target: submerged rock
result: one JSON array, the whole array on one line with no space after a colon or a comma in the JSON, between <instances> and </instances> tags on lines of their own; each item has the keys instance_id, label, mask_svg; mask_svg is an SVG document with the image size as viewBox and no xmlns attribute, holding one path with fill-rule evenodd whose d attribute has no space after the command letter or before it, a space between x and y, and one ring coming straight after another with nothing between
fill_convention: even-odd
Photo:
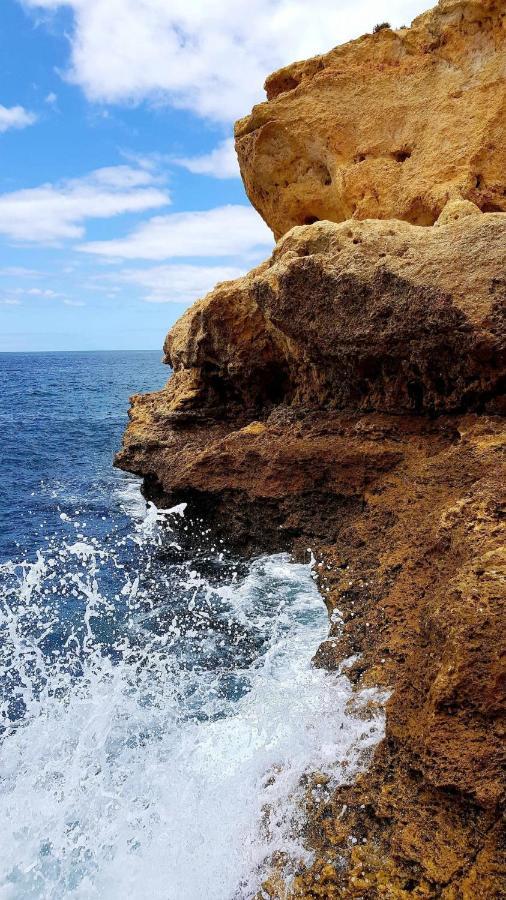
<instances>
[{"instance_id":1,"label":"submerged rock","mask_svg":"<svg viewBox=\"0 0 506 900\"><path fill-rule=\"evenodd\" d=\"M500 825L504 799L504 602L506 573L504 515L504 411L506 264L506 215L481 210L505 208L502 58L505 3L442 0L436 10L416 20L411 30L384 30L268 78L269 102L237 127L242 169L252 199L281 238L270 259L239 280L222 284L188 310L166 338L165 355L174 373L163 391L133 398L129 424L117 465L144 477L145 493L163 507L184 502L242 554L287 549L302 558L310 547L316 556L319 584L331 615L330 633L314 663L332 670L349 658L349 676L361 687L388 687L386 736L367 771L352 785L321 796L308 788L307 841L315 852L314 863L300 870L290 888L275 865L262 897L495 899L504 896ZM347 220L290 226L313 216ZM288 147L297 163L283 183ZM359 162L351 157L366 145L376 153ZM391 160L394 147L411 149L411 157ZM321 159L332 172L332 185L324 184ZM432 210L428 220L414 212L416 205ZM331 145L330 136L343 134L348 142Z\"/></svg>"}]
</instances>

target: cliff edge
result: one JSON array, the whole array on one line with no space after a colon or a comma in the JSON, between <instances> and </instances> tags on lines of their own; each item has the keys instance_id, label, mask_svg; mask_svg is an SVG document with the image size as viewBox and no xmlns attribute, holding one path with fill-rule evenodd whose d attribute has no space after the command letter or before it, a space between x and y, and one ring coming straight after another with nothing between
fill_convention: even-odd
<instances>
[{"instance_id":1,"label":"cliff edge","mask_svg":"<svg viewBox=\"0 0 506 900\"><path fill-rule=\"evenodd\" d=\"M133 397L129 425L116 464L143 477L145 493L162 507L183 501L241 554L284 549L302 557L310 546L316 556L320 588L329 610L341 613L315 657L315 664L331 669L350 659L348 674L358 687L388 687L386 736L367 770L350 786L307 794L307 843L315 851L313 864L301 869L289 889L276 865L263 888L263 898L438 898L468 900L505 896L501 822L504 808L504 605L506 570L504 546L504 414L506 263L504 120L505 4L491 0L443 0L402 32L382 31L275 74L267 82L269 100L237 125L239 157L248 193L278 236L282 235L271 258L240 280L221 284L187 311L166 338L165 355L174 372L163 391Z\"/></svg>"}]
</instances>

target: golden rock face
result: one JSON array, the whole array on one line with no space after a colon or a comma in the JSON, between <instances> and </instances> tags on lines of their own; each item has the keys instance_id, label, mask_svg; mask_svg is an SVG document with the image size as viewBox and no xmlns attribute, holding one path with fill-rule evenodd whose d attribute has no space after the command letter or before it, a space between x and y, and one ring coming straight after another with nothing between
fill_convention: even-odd
<instances>
[{"instance_id":1,"label":"golden rock face","mask_svg":"<svg viewBox=\"0 0 506 900\"><path fill-rule=\"evenodd\" d=\"M442 0L435 9L417 18L410 28L393 31L386 28L339 47L322 56L288 66L266 80L267 99L236 125L236 147L248 196L278 238L294 226L325 219L337 222L352 218L399 219L423 226L434 224L448 200L468 199L484 211L506 211L506 143L503 136L506 113L506 8L503 0Z\"/></svg>"}]
</instances>

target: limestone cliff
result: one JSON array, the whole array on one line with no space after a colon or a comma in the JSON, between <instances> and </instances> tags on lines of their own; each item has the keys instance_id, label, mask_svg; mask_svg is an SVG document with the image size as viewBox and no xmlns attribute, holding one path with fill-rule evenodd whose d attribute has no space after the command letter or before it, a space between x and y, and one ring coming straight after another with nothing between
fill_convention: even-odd
<instances>
[{"instance_id":1,"label":"limestone cliff","mask_svg":"<svg viewBox=\"0 0 506 900\"><path fill-rule=\"evenodd\" d=\"M323 219L341 221L351 218L396 218L422 225L432 225L449 199L469 199L485 211L506 211L506 144L504 140L504 121L506 113L506 8L504 0L442 0L435 9L415 20L412 27L394 31L386 28L339 47L322 56L289 66L267 78L267 100L236 125L236 145L245 186L251 200L279 239L290 227Z\"/></svg>"},{"instance_id":2,"label":"limestone cliff","mask_svg":"<svg viewBox=\"0 0 506 900\"><path fill-rule=\"evenodd\" d=\"M506 272L506 218L504 208L504 126L498 113L505 94L500 75L504 2L443 0L437 9L416 20L412 30L368 36L315 61L300 63L268 79L269 103L254 110L251 121L269 120L265 139L239 122L239 152L249 193L277 233L306 218L331 219L290 229L279 242L271 258L244 278L219 285L185 314L166 338L165 355L175 372L162 392L133 397L130 422L117 464L144 477L146 493L162 505L184 501L241 553L285 549L302 556L310 546L317 556L321 590L330 611L339 608L345 624L334 624L314 663L331 669L351 655L355 660L349 674L359 687L381 685L391 689L385 738L368 770L352 786L307 796L307 839L315 851L315 863L299 873L289 892L276 870L264 887L263 898L438 898L468 900L504 897L500 820L504 801L504 477L504 407ZM385 147L386 109L391 90L390 137L400 135L413 156L394 165L411 167L411 176L389 175L393 159L384 155L354 163L333 156L331 204L320 206L323 180L305 165L321 139L346 119L350 160L366 128L370 147ZM427 110L450 110L449 89L466 93L466 109L445 120L431 116L438 133L427 134ZM342 175L350 164L362 173L363 200L375 187L377 206L352 209L356 182ZM478 159L483 180L480 190L464 189ZM282 180L273 172L292 165L292 153L302 177ZM430 195L430 219L414 214L413 197L425 208ZM351 89L359 84L367 121ZM369 66L371 82L357 76ZM280 127L290 140L277 142Z\"/></svg>"}]
</instances>

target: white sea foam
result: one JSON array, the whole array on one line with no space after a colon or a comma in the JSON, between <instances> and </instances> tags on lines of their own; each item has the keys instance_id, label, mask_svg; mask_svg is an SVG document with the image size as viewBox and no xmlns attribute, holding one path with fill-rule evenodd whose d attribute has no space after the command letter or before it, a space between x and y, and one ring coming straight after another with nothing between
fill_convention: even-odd
<instances>
[{"instance_id":1,"label":"white sea foam","mask_svg":"<svg viewBox=\"0 0 506 900\"><path fill-rule=\"evenodd\" d=\"M214 586L191 565L156 572L157 583L166 579L167 599L153 598L146 574L154 564L152 557L142 557L146 570L127 571L117 552L94 542L52 548L30 565L6 567L0 618L3 676L10 689L1 713L5 730L1 752L0 807L3 831L0 849L1 896L7 900L78 898L189 900L246 900L259 889L269 855L282 848L295 865L309 855L304 845L301 777L308 771L326 771L335 783L351 778L363 763L363 753L383 736L382 714L366 722L345 712L352 693L347 677L311 667L310 659L327 632L328 621L308 566L292 564L285 555L254 560L247 572ZM125 605L124 628L103 636L119 602ZM100 586L104 568L112 567L117 580L113 597ZM61 648L47 648L48 638L68 616ZM157 516L151 511L152 522L142 539L158 547ZM162 612L166 619L162 628L148 629ZM61 597L71 598L80 615L64 604ZM225 665L237 648L237 663ZM244 648L257 647L249 657Z\"/></svg>"},{"instance_id":2,"label":"white sea foam","mask_svg":"<svg viewBox=\"0 0 506 900\"><path fill-rule=\"evenodd\" d=\"M135 520L143 520L146 514L147 506L146 502L141 492L141 480L133 476L125 475L118 483L115 490L120 506L128 516Z\"/></svg>"}]
</instances>

